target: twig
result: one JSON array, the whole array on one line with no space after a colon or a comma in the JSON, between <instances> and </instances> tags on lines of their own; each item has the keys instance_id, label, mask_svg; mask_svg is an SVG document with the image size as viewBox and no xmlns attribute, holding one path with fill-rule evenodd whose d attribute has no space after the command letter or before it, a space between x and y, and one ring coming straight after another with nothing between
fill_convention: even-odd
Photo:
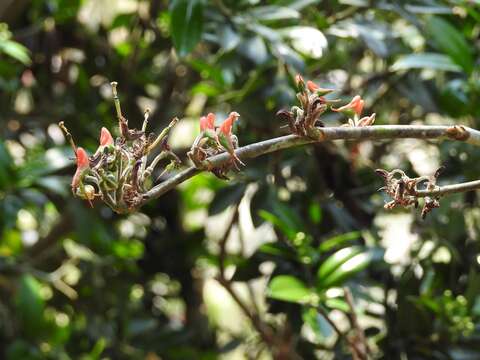
<instances>
[{"instance_id":1,"label":"twig","mask_svg":"<svg viewBox=\"0 0 480 360\"><path fill-rule=\"evenodd\" d=\"M353 297L349 288L344 287L344 296L346 301L350 308L350 312L348 315L352 328L355 329L356 335L355 340L351 340L356 343L358 338L358 343L362 346L360 347L361 353L357 354L360 359L368 359L369 348L364 332L359 323L354 306Z\"/></svg>"},{"instance_id":2,"label":"twig","mask_svg":"<svg viewBox=\"0 0 480 360\"><path fill-rule=\"evenodd\" d=\"M225 273L226 269L225 264L227 254L226 249L227 240L235 223L238 219L238 209L239 205L237 204L231 219L223 237L222 238L219 243L220 250L219 257L219 275L217 276L217 280L230 295L235 302L240 308L246 317L249 318L253 326L260 335L263 341L270 346L274 345L273 335L269 328L262 323L257 313L250 311L249 307L244 302L235 291L232 286L232 284L227 278Z\"/></svg>"},{"instance_id":3,"label":"twig","mask_svg":"<svg viewBox=\"0 0 480 360\"><path fill-rule=\"evenodd\" d=\"M315 128L312 135L316 138L301 137L296 135L287 135L244 146L235 151L236 155L241 159L255 158L262 155L285 149L308 144L337 140L381 140L415 138L419 139L456 140L480 147L480 131L465 126L439 126L417 125L377 125L379 126L355 127L337 127ZM143 195L142 203L159 197L171 190L181 183L198 174L202 170L190 167L154 187ZM431 195L440 195L474 190L480 188L480 180L465 183L443 186L430 191L424 190L418 192L418 196L423 197ZM231 159L228 153L223 153L207 158L212 167L221 166Z\"/></svg>"},{"instance_id":4,"label":"twig","mask_svg":"<svg viewBox=\"0 0 480 360\"><path fill-rule=\"evenodd\" d=\"M251 283L248 281L245 282L249 294L250 300L256 313L260 315L260 310L259 306L256 301L255 296L254 290ZM242 256L246 257L245 240L243 232L239 224L239 230L238 228L239 233L240 249Z\"/></svg>"},{"instance_id":5,"label":"twig","mask_svg":"<svg viewBox=\"0 0 480 360\"><path fill-rule=\"evenodd\" d=\"M171 120L171 121L167 127L165 127L155 140L149 145L146 151L147 154L160 144L163 139L167 136L172 128L178 123L179 119L176 117Z\"/></svg>"},{"instance_id":6,"label":"twig","mask_svg":"<svg viewBox=\"0 0 480 360\"><path fill-rule=\"evenodd\" d=\"M355 341L352 341L346 334L342 332L324 309L319 306L320 307L316 307L316 309L324 318L330 325L337 334L338 338L342 340L342 338L346 340L351 349L354 360L363 360L362 358L358 359L358 358L357 354L361 353Z\"/></svg>"},{"instance_id":7,"label":"twig","mask_svg":"<svg viewBox=\"0 0 480 360\"><path fill-rule=\"evenodd\" d=\"M114 102L115 107L117 115L117 118L119 119L119 123L123 117L122 113L119 99L117 89L118 84L116 81L112 81L114 82L111 82L112 91ZM121 128L120 124L119 127Z\"/></svg>"},{"instance_id":8,"label":"twig","mask_svg":"<svg viewBox=\"0 0 480 360\"><path fill-rule=\"evenodd\" d=\"M60 128L64 133L67 140L70 144L74 152L75 155L76 153L76 146L73 140L73 138L72 136L66 127L63 121L60 121L58 125L59 125Z\"/></svg>"}]
</instances>

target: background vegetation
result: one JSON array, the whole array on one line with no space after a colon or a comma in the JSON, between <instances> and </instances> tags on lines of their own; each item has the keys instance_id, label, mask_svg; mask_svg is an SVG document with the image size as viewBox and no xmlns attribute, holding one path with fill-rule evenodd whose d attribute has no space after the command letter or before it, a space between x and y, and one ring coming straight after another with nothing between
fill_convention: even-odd
<instances>
[{"instance_id":1,"label":"background vegetation","mask_svg":"<svg viewBox=\"0 0 480 360\"><path fill-rule=\"evenodd\" d=\"M71 151L56 123L63 119L80 144L93 153L101 126L113 128L116 122L109 81L118 80L123 109L132 125L141 126L145 106L153 109L149 124L159 132L175 115L182 118L171 137L172 147L183 158L198 131L198 117L212 110L221 118L234 109L242 115L236 131L242 145L284 134L275 111L295 105L293 77L297 72L325 87L334 86L345 99L359 93L366 101L366 113L377 112L377 124L464 124L480 129L480 35L480 2L476 0L338 0L240 0L151 0L25 0L0 3L0 359L269 359L362 358L367 343L371 359L480 359L480 212L476 192L443 198L442 205L422 221L418 212L405 210L385 211L374 168L402 168L412 175L432 174L441 163L447 167L440 182L477 180L480 150L461 144L405 140L392 142L328 143L289 150L256 159L227 183L203 173L134 214L118 216L98 202L93 209L70 194L69 183L74 170ZM344 120L331 114L323 120L330 127Z\"/></svg>"}]
</instances>

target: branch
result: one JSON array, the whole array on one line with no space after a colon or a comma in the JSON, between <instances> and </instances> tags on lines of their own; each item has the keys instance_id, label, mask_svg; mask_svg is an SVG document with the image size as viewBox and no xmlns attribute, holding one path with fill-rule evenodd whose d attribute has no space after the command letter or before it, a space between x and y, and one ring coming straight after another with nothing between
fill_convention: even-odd
<instances>
[{"instance_id":1,"label":"branch","mask_svg":"<svg viewBox=\"0 0 480 360\"><path fill-rule=\"evenodd\" d=\"M419 197L435 196L439 196L456 193L472 191L475 190L480 189L480 180L473 181L462 183L448 185L440 186L432 190L419 190L416 192L416 196Z\"/></svg>"},{"instance_id":2,"label":"branch","mask_svg":"<svg viewBox=\"0 0 480 360\"><path fill-rule=\"evenodd\" d=\"M235 302L250 321L265 343L270 346L274 345L273 335L270 328L269 328L260 320L260 314L250 310L247 304L242 300L234 289L231 282L227 279L226 272L226 261L227 253L226 249L227 241L234 225L238 221L239 213L239 204L237 204L231 219L223 236L219 243L220 252L219 255L219 273L216 279L230 295Z\"/></svg>"},{"instance_id":3,"label":"branch","mask_svg":"<svg viewBox=\"0 0 480 360\"><path fill-rule=\"evenodd\" d=\"M287 135L248 145L237 149L235 153L241 159L249 159L277 151L303 145L335 140L381 140L415 138L420 139L453 140L460 141L480 147L480 131L464 126L441 126L419 125L376 125L363 127L336 127L314 128L312 132L313 138L303 137L296 135ZM142 196L142 204L152 199L158 198L178 185L205 170L190 167L161 183L155 186ZM418 196L423 197L469 191L480 188L480 180L470 182L438 187L433 190L424 190L418 191ZM227 152L208 158L209 164L214 167L221 166L230 160L230 156Z\"/></svg>"}]
</instances>

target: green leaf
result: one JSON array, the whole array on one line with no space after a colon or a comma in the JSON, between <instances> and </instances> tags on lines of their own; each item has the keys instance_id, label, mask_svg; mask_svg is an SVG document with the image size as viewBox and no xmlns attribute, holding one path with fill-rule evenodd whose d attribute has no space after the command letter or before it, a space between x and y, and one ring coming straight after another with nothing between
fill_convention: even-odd
<instances>
[{"instance_id":1,"label":"green leaf","mask_svg":"<svg viewBox=\"0 0 480 360\"><path fill-rule=\"evenodd\" d=\"M101 337L95 344L89 355L90 356L90 360L94 360L99 359L105 348L107 343L105 338L103 337Z\"/></svg>"},{"instance_id":2,"label":"green leaf","mask_svg":"<svg viewBox=\"0 0 480 360\"><path fill-rule=\"evenodd\" d=\"M310 297L312 293L310 289L300 280L292 276L286 275L279 275L272 279L269 285L268 293L269 297L279 300L290 302L294 302L299 303L304 302Z\"/></svg>"},{"instance_id":3,"label":"green leaf","mask_svg":"<svg viewBox=\"0 0 480 360\"><path fill-rule=\"evenodd\" d=\"M404 56L400 58L392 65L391 70L395 71L413 69L417 68L424 69L431 69L447 71L460 72L462 71L462 68L455 63L451 58L447 56L442 54L432 53L423 53L419 54L412 54Z\"/></svg>"},{"instance_id":4,"label":"green leaf","mask_svg":"<svg viewBox=\"0 0 480 360\"><path fill-rule=\"evenodd\" d=\"M347 242L358 239L360 236L360 232L358 231L354 231L335 236L324 241L320 244L318 248L320 252L325 252L330 250L340 245L342 245Z\"/></svg>"},{"instance_id":5,"label":"green leaf","mask_svg":"<svg viewBox=\"0 0 480 360\"><path fill-rule=\"evenodd\" d=\"M472 73L474 61L470 47L468 43L461 32L460 33L457 29L444 19L438 17L432 16L428 21L426 25L427 32L433 39L438 48L448 55L454 62L462 67L467 73Z\"/></svg>"},{"instance_id":6,"label":"green leaf","mask_svg":"<svg viewBox=\"0 0 480 360\"><path fill-rule=\"evenodd\" d=\"M333 299L328 299L324 301L325 306L331 309L336 309L341 311L345 313L348 313L350 310L350 308L346 301L342 300L344 299L336 298L331 298Z\"/></svg>"},{"instance_id":7,"label":"green leaf","mask_svg":"<svg viewBox=\"0 0 480 360\"><path fill-rule=\"evenodd\" d=\"M9 56L19 61L25 65L29 65L31 62L29 55L29 50L24 46L14 41L9 40L5 40L0 43L0 53L4 53Z\"/></svg>"},{"instance_id":8,"label":"green leaf","mask_svg":"<svg viewBox=\"0 0 480 360\"><path fill-rule=\"evenodd\" d=\"M290 19L296 19L300 18L300 13L296 10L289 8L291 7L287 7L271 5L256 7L247 13L256 18L260 21L272 21Z\"/></svg>"},{"instance_id":9,"label":"green leaf","mask_svg":"<svg viewBox=\"0 0 480 360\"><path fill-rule=\"evenodd\" d=\"M45 304L43 298L41 297L40 290L41 285L35 278L28 274L21 277L18 289L15 296L15 301L18 313L20 316L23 324L23 328L28 336L38 336L42 331L44 323L44 310Z\"/></svg>"},{"instance_id":10,"label":"green leaf","mask_svg":"<svg viewBox=\"0 0 480 360\"><path fill-rule=\"evenodd\" d=\"M201 38L203 30L203 4L201 0L176 0L172 2L170 10L171 12L171 18L170 29L172 36L174 45L180 57L183 57L190 53L198 43Z\"/></svg>"},{"instance_id":11,"label":"green leaf","mask_svg":"<svg viewBox=\"0 0 480 360\"><path fill-rule=\"evenodd\" d=\"M4 189L15 181L15 175L13 163L12 159L3 141L0 138L0 190Z\"/></svg>"},{"instance_id":12,"label":"green leaf","mask_svg":"<svg viewBox=\"0 0 480 360\"><path fill-rule=\"evenodd\" d=\"M353 276L366 268L370 263L372 259L372 254L368 252L363 252L353 256L344 262L329 275L321 280L320 284L320 288L326 289L335 286L339 286L349 278Z\"/></svg>"},{"instance_id":13,"label":"green leaf","mask_svg":"<svg viewBox=\"0 0 480 360\"><path fill-rule=\"evenodd\" d=\"M343 264L351 258L358 254L362 252L362 247L358 246L354 246L350 247L346 247L336 252L326 259L321 265L318 270L317 275L317 281L322 282L335 271Z\"/></svg>"},{"instance_id":14,"label":"green leaf","mask_svg":"<svg viewBox=\"0 0 480 360\"><path fill-rule=\"evenodd\" d=\"M220 189L216 192L215 196L210 205L209 210L209 215L215 215L220 213L227 209L229 206L234 205L239 203L243 197L246 189L246 185L237 184L233 184Z\"/></svg>"},{"instance_id":15,"label":"green leaf","mask_svg":"<svg viewBox=\"0 0 480 360\"><path fill-rule=\"evenodd\" d=\"M322 219L322 211L321 207L317 202L313 202L309 207L308 212L309 210L309 215L310 219L313 223L319 225Z\"/></svg>"},{"instance_id":16,"label":"green leaf","mask_svg":"<svg viewBox=\"0 0 480 360\"><path fill-rule=\"evenodd\" d=\"M292 212L286 212L282 211L282 207L280 206L275 209L275 214L271 212L264 210L259 210L258 215L265 220L275 226L284 234L291 240L293 240L299 230L298 224L294 220L295 216L288 216Z\"/></svg>"}]
</instances>

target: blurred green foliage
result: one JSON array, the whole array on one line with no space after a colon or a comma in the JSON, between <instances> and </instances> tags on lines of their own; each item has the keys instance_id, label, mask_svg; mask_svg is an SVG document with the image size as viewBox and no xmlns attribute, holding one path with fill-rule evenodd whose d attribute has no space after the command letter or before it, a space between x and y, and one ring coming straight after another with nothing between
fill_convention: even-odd
<instances>
[{"instance_id":1,"label":"blurred green foliage","mask_svg":"<svg viewBox=\"0 0 480 360\"><path fill-rule=\"evenodd\" d=\"M30 0L0 4L0 270L0 359L187 359L352 358L349 340L337 335L325 315L353 335L352 308L342 287L347 286L353 295L355 312L374 359L480 359L480 253L479 248L480 214L476 192L442 198L442 205L424 221L408 210L385 211L372 167L401 168L412 174L432 174L441 163L448 168L440 180L446 183L477 179L480 151L459 143L434 144L413 140L389 142L319 144L273 154L251 161L227 183L206 174L198 175L135 214L118 216L99 203L93 207L70 196L69 183L74 170L71 151L56 123L64 120L79 144L93 152L102 125L113 129L116 123L109 82L118 80L121 102L132 126L140 127L146 106L152 109L150 124L158 133L175 114L182 119L169 140L182 159L196 135L199 116L213 110L220 117L235 109L242 117L236 132L242 145L286 133L274 112L295 105L293 78L297 72L325 87L335 87L341 99L360 94L366 101L366 113L376 112L378 124L464 124L480 129L480 2L476 0L337 0L214 0L149 0ZM252 316L248 319L218 279L219 268L225 267L229 283ZM257 319L273 334L275 347L258 333ZM338 125L344 120L334 113L324 119L327 126ZM233 215L232 230L228 239L223 235Z\"/></svg>"}]
</instances>

